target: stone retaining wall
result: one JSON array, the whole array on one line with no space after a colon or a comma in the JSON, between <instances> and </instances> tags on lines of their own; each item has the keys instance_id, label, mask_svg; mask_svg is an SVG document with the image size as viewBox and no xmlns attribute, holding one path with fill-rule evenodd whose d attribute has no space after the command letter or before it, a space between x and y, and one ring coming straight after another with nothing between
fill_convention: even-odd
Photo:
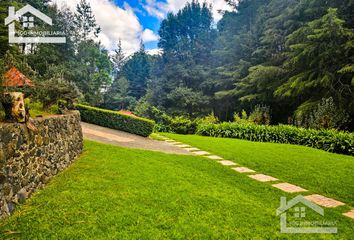
<instances>
[{"instance_id":1,"label":"stone retaining wall","mask_svg":"<svg viewBox=\"0 0 354 240\"><path fill-rule=\"evenodd\" d=\"M72 112L68 114L34 119L33 123L38 129L38 133L32 133L24 124L16 124L0 123L0 218L10 215L14 210L17 204L24 202L31 194L48 182L50 178L54 176L67 167L81 154L83 147L83 140L82 131L80 123L80 114L77 112Z\"/></svg>"}]
</instances>

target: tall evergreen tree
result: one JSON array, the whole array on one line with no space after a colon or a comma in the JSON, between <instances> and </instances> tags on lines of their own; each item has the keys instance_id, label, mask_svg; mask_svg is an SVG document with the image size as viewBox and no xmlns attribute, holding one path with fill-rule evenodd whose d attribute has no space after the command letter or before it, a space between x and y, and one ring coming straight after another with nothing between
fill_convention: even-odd
<instances>
[{"instance_id":1,"label":"tall evergreen tree","mask_svg":"<svg viewBox=\"0 0 354 240\"><path fill-rule=\"evenodd\" d=\"M129 95L132 96L138 100L145 95L147 87L148 82L151 77L151 71L152 61L151 57L145 51L144 47L140 47L140 50L133 55L125 64L122 69L122 73L125 78L129 81Z\"/></svg>"},{"instance_id":2,"label":"tall evergreen tree","mask_svg":"<svg viewBox=\"0 0 354 240\"><path fill-rule=\"evenodd\" d=\"M291 97L300 104L299 108L304 112L305 106L311 110L324 97L332 97L340 107L349 110L353 115L354 99L353 93L354 89L353 81L354 69L354 44L354 30L345 28L344 26L345 22L338 17L337 9L330 8L326 15L305 25L289 35L287 43L292 51L288 52L288 59L284 62L284 67L289 73L288 77L284 84L278 88L275 94L281 97Z\"/></svg>"},{"instance_id":3,"label":"tall evergreen tree","mask_svg":"<svg viewBox=\"0 0 354 240\"><path fill-rule=\"evenodd\" d=\"M121 72L126 60L126 57L122 47L122 43L120 38L117 47L118 48L114 50L114 53L111 59L113 64L113 70L114 80L119 79Z\"/></svg>"},{"instance_id":4,"label":"tall evergreen tree","mask_svg":"<svg viewBox=\"0 0 354 240\"><path fill-rule=\"evenodd\" d=\"M160 36L159 47L163 49L163 54L161 58L158 62L154 71L156 75L151 85L151 89L154 95L158 96L158 99L152 99L153 103L167 109L175 109L170 113L181 114L191 114L186 105L175 103L173 99L177 96L183 102L188 102L192 93L196 95L192 97L200 100L199 96L208 100L198 107L200 111L193 112L194 116L211 110L207 103L209 99L206 95L210 87L206 84L209 78L212 64L213 63L212 52L215 46L216 32L213 26L213 20L210 7L206 3L202 4L196 1L192 1L176 14L170 13L162 23L159 32ZM183 92L189 94L181 94Z\"/></svg>"},{"instance_id":5,"label":"tall evergreen tree","mask_svg":"<svg viewBox=\"0 0 354 240\"><path fill-rule=\"evenodd\" d=\"M77 6L76 11L74 23L78 32L79 41L82 40L86 40L94 36L97 37L101 30L99 26L97 25L95 17L92 11L91 5L86 1L88 0L81 0Z\"/></svg>"}]
</instances>

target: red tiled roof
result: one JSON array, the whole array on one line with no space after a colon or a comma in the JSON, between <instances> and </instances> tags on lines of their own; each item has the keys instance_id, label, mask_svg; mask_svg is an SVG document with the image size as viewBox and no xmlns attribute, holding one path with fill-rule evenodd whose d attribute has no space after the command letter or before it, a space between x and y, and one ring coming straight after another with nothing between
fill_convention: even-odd
<instances>
[{"instance_id":1,"label":"red tiled roof","mask_svg":"<svg viewBox=\"0 0 354 240\"><path fill-rule=\"evenodd\" d=\"M124 110L120 110L119 113L131 116L135 116L135 117L137 116L133 113L129 111Z\"/></svg>"},{"instance_id":2,"label":"red tiled roof","mask_svg":"<svg viewBox=\"0 0 354 240\"><path fill-rule=\"evenodd\" d=\"M33 82L29 79L23 74L15 67L12 67L8 72L4 74L4 82L3 86L10 87L19 87L28 86L32 87L34 86Z\"/></svg>"}]
</instances>

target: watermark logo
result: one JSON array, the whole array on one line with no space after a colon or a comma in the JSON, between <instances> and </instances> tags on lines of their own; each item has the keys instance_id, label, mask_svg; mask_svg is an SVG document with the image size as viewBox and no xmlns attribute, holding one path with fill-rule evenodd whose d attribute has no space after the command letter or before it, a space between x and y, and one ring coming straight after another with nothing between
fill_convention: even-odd
<instances>
[{"instance_id":1,"label":"watermark logo","mask_svg":"<svg viewBox=\"0 0 354 240\"><path fill-rule=\"evenodd\" d=\"M62 32L40 31L36 31L32 30L35 26L35 17L47 24L51 26L53 25L51 18L46 15L30 5L27 5L16 12L15 11L15 7L9 7L9 16L5 20L5 24L9 29L9 43L56 43L54 44L62 43L66 43L66 37L53 37L51 36L64 35ZM24 30L22 31L16 31L16 22L20 22ZM30 14L32 15L30 17L24 16Z\"/></svg>"},{"instance_id":2,"label":"watermark logo","mask_svg":"<svg viewBox=\"0 0 354 240\"><path fill-rule=\"evenodd\" d=\"M336 222L324 221L306 221L307 211L312 211L320 216L324 216L324 211L321 207L314 203L313 203L306 199L301 195L300 195L292 199L287 202L286 197L281 197L280 206L277 210L277 215L280 216L280 227L281 233L287 233L291 234L302 233L327 233L332 234L337 233L337 228L332 226L334 226ZM291 214L293 214L291 222L289 221L288 216Z\"/></svg>"}]
</instances>

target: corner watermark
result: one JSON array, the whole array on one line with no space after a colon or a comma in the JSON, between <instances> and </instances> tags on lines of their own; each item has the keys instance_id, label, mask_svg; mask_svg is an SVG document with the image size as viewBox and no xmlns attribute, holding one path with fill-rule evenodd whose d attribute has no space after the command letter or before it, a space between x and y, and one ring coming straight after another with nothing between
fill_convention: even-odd
<instances>
[{"instance_id":1,"label":"corner watermark","mask_svg":"<svg viewBox=\"0 0 354 240\"><path fill-rule=\"evenodd\" d=\"M306 220L306 213L308 209L319 215L324 217L324 211L321 207L314 203L313 203L306 199L301 195L300 195L292 199L287 202L286 197L281 197L280 206L277 210L277 215L280 216L280 229L281 233L295 234L299 233L303 234L310 233L317 233L322 234L324 233L329 234L333 234L337 233L337 227L333 227L336 225L336 221L310 221ZM298 220L288 220L288 214L291 214L289 209L293 209L293 217Z\"/></svg>"},{"instance_id":2,"label":"corner watermark","mask_svg":"<svg viewBox=\"0 0 354 240\"><path fill-rule=\"evenodd\" d=\"M5 25L8 26L9 32L9 43L15 44L24 43L52 43L57 44L66 43L66 37L56 37L59 35L64 35L64 33L59 31L36 31L32 30L35 26L35 17L47 24L51 26L53 25L51 18L46 15L35 8L28 4L16 12L15 11L15 7L9 7L9 16L5 20ZM24 30L22 31L16 31L16 22L20 22ZM31 14L30 17L24 15Z\"/></svg>"}]
</instances>

